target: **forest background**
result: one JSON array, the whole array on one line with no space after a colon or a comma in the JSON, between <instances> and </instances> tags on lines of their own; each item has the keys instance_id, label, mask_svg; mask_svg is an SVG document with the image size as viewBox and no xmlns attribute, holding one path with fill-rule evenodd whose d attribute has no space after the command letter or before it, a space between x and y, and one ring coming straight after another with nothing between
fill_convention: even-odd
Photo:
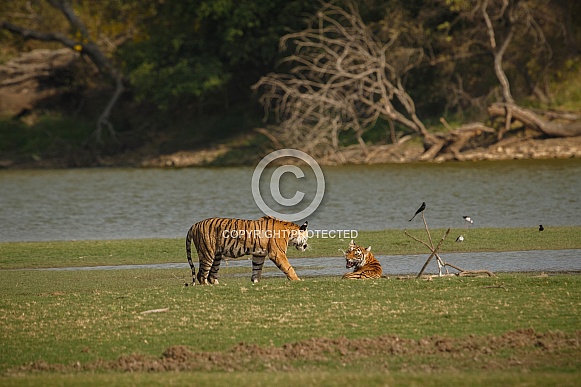
<instances>
[{"instance_id":1,"label":"forest background","mask_svg":"<svg viewBox=\"0 0 581 387\"><path fill-rule=\"evenodd\" d=\"M510 145L547 141L563 138L573 148L535 154L538 158L581 156L581 55L581 3L575 0L371 0L326 2L267 0L214 0L185 2L174 0L17 0L0 3L0 167L71 167L117 165L167 166L253 164L271 150L286 147L302 149L326 164L478 159L483 158L521 157L516 153L505 155Z\"/></svg>"}]
</instances>

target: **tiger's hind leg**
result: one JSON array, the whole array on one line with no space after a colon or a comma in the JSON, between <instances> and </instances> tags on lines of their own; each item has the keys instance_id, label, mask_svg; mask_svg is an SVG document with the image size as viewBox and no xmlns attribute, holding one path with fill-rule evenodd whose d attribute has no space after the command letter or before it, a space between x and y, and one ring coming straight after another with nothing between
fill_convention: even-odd
<instances>
[{"instance_id":1,"label":"tiger's hind leg","mask_svg":"<svg viewBox=\"0 0 581 387\"><path fill-rule=\"evenodd\" d=\"M253 266L251 281L254 283L258 283L261 279L261 275L264 262L266 257L264 256L257 256L253 255L252 260L252 268Z\"/></svg>"},{"instance_id":2,"label":"tiger's hind leg","mask_svg":"<svg viewBox=\"0 0 581 387\"><path fill-rule=\"evenodd\" d=\"M189 265L191 269L192 277L192 286L196 284L196 276L194 263L193 263L191 255L191 243L193 238L194 226L192 226L188 231L185 242L186 254ZM188 285L186 282L186 286ZM196 248L197 250L197 245Z\"/></svg>"},{"instance_id":3,"label":"tiger's hind leg","mask_svg":"<svg viewBox=\"0 0 581 387\"><path fill-rule=\"evenodd\" d=\"M211 284L219 284L218 279L218 273L222 258L222 255L216 255L214 258L212 265L209 272L208 278L208 282Z\"/></svg>"},{"instance_id":4,"label":"tiger's hind leg","mask_svg":"<svg viewBox=\"0 0 581 387\"><path fill-rule=\"evenodd\" d=\"M196 276L195 267L192 262L192 264L190 264L191 268L192 278L192 285L193 287L196 283ZM187 284L186 285L187 287Z\"/></svg>"},{"instance_id":5,"label":"tiger's hind leg","mask_svg":"<svg viewBox=\"0 0 581 387\"><path fill-rule=\"evenodd\" d=\"M214 261L212 258L208 259L204 257L206 259L200 259L199 262L199 268L197 276L198 281L201 285L205 285L208 284L208 276Z\"/></svg>"}]
</instances>

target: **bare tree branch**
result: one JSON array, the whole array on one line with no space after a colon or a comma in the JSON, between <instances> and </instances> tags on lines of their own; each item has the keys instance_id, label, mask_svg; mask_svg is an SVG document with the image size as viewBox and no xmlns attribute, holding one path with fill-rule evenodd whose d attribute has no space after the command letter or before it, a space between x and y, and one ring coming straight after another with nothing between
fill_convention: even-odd
<instances>
[{"instance_id":1,"label":"bare tree branch","mask_svg":"<svg viewBox=\"0 0 581 387\"><path fill-rule=\"evenodd\" d=\"M47 0L49 4L62 12L69 22L69 24L80 32L84 38L88 39L90 35L85 25L81 20L76 14L68 1L64 0L59 1L57 0Z\"/></svg>"},{"instance_id":2,"label":"bare tree branch","mask_svg":"<svg viewBox=\"0 0 581 387\"><path fill-rule=\"evenodd\" d=\"M95 137L100 144L102 141L102 134L105 130L109 132L112 138L115 138L115 132L110 119L111 112L125 89L124 82L124 76L113 64L97 44L92 41L88 30L83 22L75 12L68 0L47 0L50 5L61 12L72 27L80 32L82 37L80 41L56 32L45 32L24 28L5 21L0 21L0 28L27 39L31 39L48 42L57 42L86 56L94 63L101 73L108 75L115 81L115 89L108 103L98 119Z\"/></svg>"},{"instance_id":3,"label":"bare tree branch","mask_svg":"<svg viewBox=\"0 0 581 387\"><path fill-rule=\"evenodd\" d=\"M481 7L481 11L487 27L487 32L489 37L494 59L494 69L497 77L501 85L504 102L511 104L515 103L510 90L510 84L502 66L503 57L514 35L514 24L512 19L513 15L505 15L506 12L510 13L513 12L513 8L509 6L509 0L503 0L501 8L498 18L506 19L506 23L508 24L508 31L499 48L497 45L496 34L488 12L488 0L484 0Z\"/></svg>"},{"instance_id":4,"label":"bare tree branch","mask_svg":"<svg viewBox=\"0 0 581 387\"><path fill-rule=\"evenodd\" d=\"M295 49L281 61L291 68L290 74L268 74L252 87L260 93L260 100L266 112L275 118L279 125L271 130L282 144L318 152L314 155L338 151L340 133L347 131L353 133L364 154L368 151L362 136L381 118L409 129L433 143L437 139L428 132L416 113L414 101L407 92L401 77L422 60L423 52L418 49L407 48L393 49L393 40L384 44L379 42L362 20L354 2L349 1L341 5L323 2L320 10L311 19L306 29L284 36L280 42L281 50Z\"/></svg>"},{"instance_id":5,"label":"bare tree branch","mask_svg":"<svg viewBox=\"0 0 581 387\"><path fill-rule=\"evenodd\" d=\"M26 29L3 20L0 24L0 28L4 29L12 33L20 36L25 39L31 39L43 41L51 41L58 42L72 49L74 49L75 44L77 44L77 41L71 39L62 34L50 32L42 32L34 30Z\"/></svg>"}]
</instances>

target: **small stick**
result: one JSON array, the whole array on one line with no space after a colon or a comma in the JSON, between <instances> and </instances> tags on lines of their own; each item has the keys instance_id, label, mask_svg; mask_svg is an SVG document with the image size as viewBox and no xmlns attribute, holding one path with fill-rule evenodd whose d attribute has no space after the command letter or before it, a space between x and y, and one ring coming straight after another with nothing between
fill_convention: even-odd
<instances>
[{"instance_id":1,"label":"small stick","mask_svg":"<svg viewBox=\"0 0 581 387\"><path fill-rule=\"evenodd\" d=\"M454 265L447 262L445 262L443 263L447 266L449 266L459 271L460 272L464 272L465 270L458 267Z\"/></svg>"},{"instance_id":2,"label":"small stick","mask_svg":"<svg viewBox=\"0 0 581 387\"><path fill-rule=\"evenodd\" d=\"M449 131L452 131L453 129L450 124L446 121L444 117L442 117L441 116L440 121Z\"/></svg>"},{"instance_id":3,"label":"small stick","mask_svg":"<svg viewBox=\"0 0 581 387\"><path fill-rule=\"evenodd\" d=\"M496 285L484 286L481 288L501 288L507 291L508 291L508 288L503 284L499 284L501 285Z\"/></svg>"},{"instance_id":4,"label":"small stick","mask_svg":"<svg viewBox=\"0 0 581 387\"><path fill-rule=\"evenodd\" d=\"M445 262L442 259L438 253L435 254L438 264L439 272L440 276L442 274L441 271L442 267L444 267L448 275L449 271L447 267Z\"/></svg>"},{"instance_id":5,"label":"small stick","mask_svg":"<svg viewBox=\"0 0 581 387\"><path fill-rule=\"evenodd\" d=\"M467 270L460 273L459 272L459 276L468 276L472 275L485 274L489 276L490 277L496 277L493 273L487 270Z\"/></svg>"},{"instance_id":6,"label":"small stick","mask_svg":"<svg viewBox=\"0 0 581 387\"><path fill-rule=\"evenodd\" d=\"M148 310L140 312L140 314L144 314L157 313L165 312L169 311L169 307L167 308L156 309Z\"/></svg>"},{"instance_id":7,"label":"small stick","mask_svg":"<svg viewBox=\"0 0 581 387\"><path fill-rule=\"evenodd\" d=\"M432 252L433 252L434 248L427 243L423 241L408 233L406 228L406 230L404 230L405 235L424 245Z\"/></svg>"},{"instance_id":8,"label":"small stick","mask_svg":"<svg viewBox=\"0 0 581 387\"><path fill-rule=\"evenodd\" d=\"M425 227L426 232L428 236L429 241L430 241L431 248L432 252L434 249L434 245L429 230L424 214L425 211L424 210L421 214Z\"/></svg>"},{"instance_id":9,"label":"small stick","mask_svg":"<svg viewBox=\"0 0 581 387\"><path fill-rule=\"evenodd\" d=\"M444 240L447 236L451 230L449 227L446 232L438 244L429 257L419 273L416 277L416 278L420 278L427 266L433 257L436 254Z\"/></svg>"}]
</instances>

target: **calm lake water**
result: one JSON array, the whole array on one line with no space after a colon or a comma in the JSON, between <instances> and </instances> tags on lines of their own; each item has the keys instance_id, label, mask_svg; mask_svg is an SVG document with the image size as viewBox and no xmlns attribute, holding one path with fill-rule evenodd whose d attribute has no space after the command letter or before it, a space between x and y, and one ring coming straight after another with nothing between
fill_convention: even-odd
<instances>
[{"instance_id":1,"label":"calm lake water","mask_svg":"<svg viewBox=\"0 0 581 387\"><path fill-rule=\"evenodd\" d=\"M323 168L326 186L323 201L315 213L308 217L310 229L319 230L367 230L417 228L423 227L421 218L407 221L424 200L427 204L425 215L430 227L459 228L468 227L461 216L468 215L474 219L473 227L529 227L565 225L581 225L581 159L492 162L333 167ZM31 171L0 171L0 241L33 241L183 237L191 224L208 217L218 216L256 219L263 215L253 198L251 187L253 167L227 168L151 169L90 169ZM299 190L305 192L305 203L315 195L314 180L308 174L302 180L290 175L281 180L281 194L286 197Z\"/></svg>"}]
</instances>

